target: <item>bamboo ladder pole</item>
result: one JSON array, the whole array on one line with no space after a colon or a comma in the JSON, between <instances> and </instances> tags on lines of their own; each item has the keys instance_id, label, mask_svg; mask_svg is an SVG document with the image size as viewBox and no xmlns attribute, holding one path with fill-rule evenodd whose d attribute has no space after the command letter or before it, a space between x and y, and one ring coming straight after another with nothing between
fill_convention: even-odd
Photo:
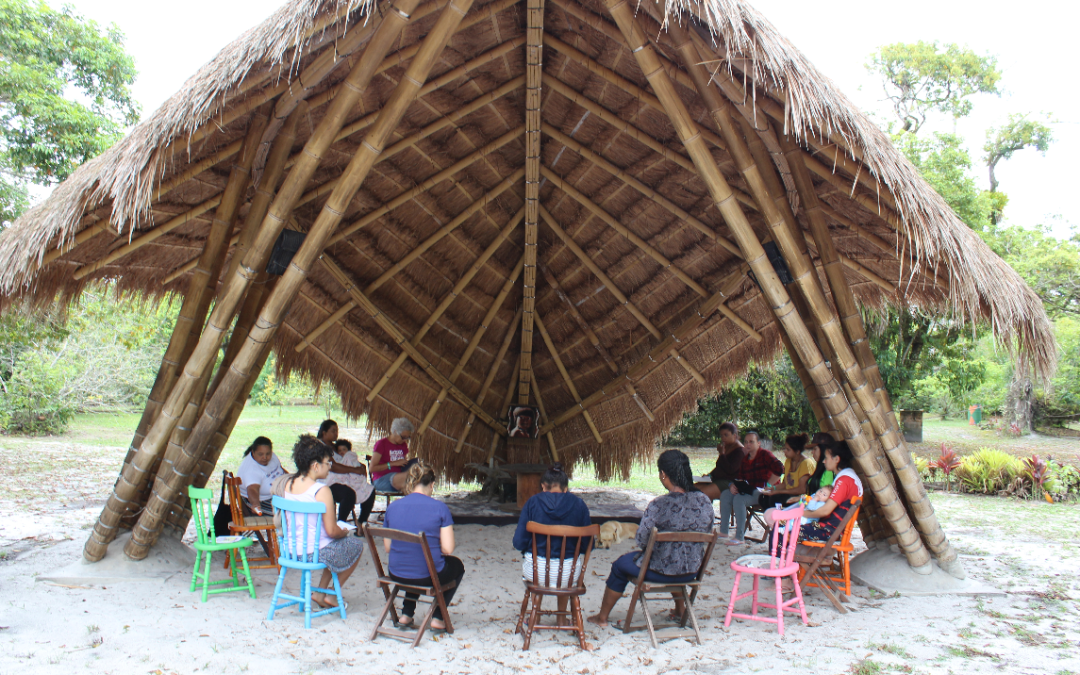
<instances>
[{"instance_id":1,"label":"bamboo ladder pole","mask_svg":"<svg viewBox=\"0 0 1080 675\"><path fill-rule=\"evenodd\" d=\"M624 308L657 340L663 340L663 335L656 327L617 286L612 280L565 231L545 208L541 205L540 212L545 221L552 230L585 266L593 273ZM705 385L704 378L674 347L670 347L665 353L667 357L672 359L682 367L695 380L700 384Z\"/></svg>"},{"instance_id":2,"label":"bamboo ladder pole","mask_svg":"<svg viewBox=\"0 0 1080 675\"><path fill-rule=\"evenodd\" d=\"M520 347L520 369L518 375L518 405L529 404L533 367L535 307L538 256L539 192L541 181L541 117L543 70L543 41L545 0L526 0L526 36L525 57L526 69L525 126L525 168L524 267L522 305L522 325Z\"/></svg>"},{"instance_id":3,"label":"bamboo ladder pole","mask_svg":"<svg viewBox=\"0 0 1080 675\"><path fill-rule=\"evenodd\" d=\"M563 362L553 341L538 313L536 319L536 325L547 348L567 388L575 402L580 406L581 398L575 385ZM583 410L582 415L592 434L594 439L598 445L603 443L602 437L591 416L587 410Z\"/></svg>"},{"instance_id":4,"label":"bamboo ladder pole","mask_svg":"<svg viewBox=\"0 0 1080 675\"><path fill-rule=\"evenodd\" d=\"M507 385L507 391L502 401L501 410L508 410L511 403L518 388L520 365L521 358L519 353L511 372L511 377ZM493 434L486 460L489 466L493 466L494 457L502 434Z\"/></svg>"},{"instance_id":5,"label":"bamboo ladder pole","mask_svg":"<svg viewBox=\"0 0 1080 675\"><path fill-rule=\"evenodd\" d=\"M516 313L514 319L509 323L501 344L478 394L476 400L477 404L482 406L490 388L517 332L520 325L520 315ZM458 439L454 449L455 454L459 454L471 430L476 418L475 413L470 412L469 416L461 434ZM493 438L498 439L498 433ZM515 377L512 381L517 381Z\"/></svg>"},{"instance_id":6,"label":"bamboo ladder pole","mask_svg":"<svg viewBox=\"0 0 1080 675\"><path fill-rule=\"evenodd\" d=\"M743 120L741 126L747 142L739 135L731 105L718 91L710 86L709 74L702 64L702 56L690 38L689 33L680 26L672 26L671 33L675 39L682 62L690 74L709 109L714 122L720 130L753 194L763 206L763 213L775 237L779 227L790 234L792 242L801 234L805 234L796 222L774 166L755 129ZM817 293L819 301L825 301L817 282L816 271L811 266L802 270L799 287L806 299L794 293L791 298L803 321L818 332L817 344L832 364L839 361L832 347L821 333L819 318L809 311L806 302L811 302L808 288ZM848 401L868 438L875 439L877 435L856 399L848 395ZM821 392L815 387L811 389L804 380L804 386L812 406L820 404ZM879 464L884 465L884 457L876 439L870 443ZM842 382L846 394L852 394L846 382ZM793 355L797 370L802 366ZM891 473L885 473L896 488ZM764 132L769 134L768 124L765 120ZM785 344L790 347L791 341L785 335ZM867 512L874 507L868 503ZM872 534L868 525L867 534ZM800 253L805 255L805 248Z\"/></svg>"},{"instance_id":7,"label":"bamboo ladder pole","mask_svg":"<svg viewBox=\"0 0 1080 675\"><path fill-rule=\"evenodd\" d=\"M522 256L515 265L473 335L447 380L452 384L455 384L494 319L501 308L507 296L516 283L523 270L524 256ZM417 435L422 435L427 429L448 393L448 389L444 386L432 404L429 408L417 430Z\"/></svg>"},{"instance_id":8,"label":"bamboo ladder pole","mask_svg":"<svg viewBox=\"0 0 1080 675\"><path fill-rule=\"evenodd\" d=\"M575 405L552 419L549 425L557 426L573 418L582 412L599 404L622 389L627 382L632 384L642 379L664 360L664 357L674 345L681 342L708 320L715 311L717 305L726 301L746 280L747 266L743 263L736 272L729 275L720 283L721 289L709 298L700 302L687 319L673 330L665 330L666 336L648 352L641 357L624 372L617 374L606 384L582 400L581 405Z\"/></svg>"},{"instance_id":9,"label":"bamboo ladder pole","mask_svg":"<svg viewBox=\"0 0 1080 675\"><path fill-rule=\"evenodd\" d=\"M524 215L524 208L512 217L495 238L455 285L443 298L421 327L408 342L413 348L418 347L423 338L448 309L455 299L460 296L468 285L517 226ZM373 401L410 355L407 351L402 351L370 390L367 396L367 402ZM364 290L363 295L369 297L374 283ZM360 304L355 297L353 303Z\"/></svg>"},{"instance_id":10,"label":"bamboo ladder pole","mask_svg":"<svg viewBox=\"0 0 1080 675\"><path fill-rule=\"evenodd\" d=\"M877 401L881 407L884 421L898 441L892 453L888 447L884 448L898 478L913 517L942 569L959 578L966 576L956 553L941 528L911 457L910 451L902 440L888 394L869 343L857 304L838 261L838 256L811 180L799 154L795 152L796 144L792 138L783 135L780 140L791 170L828 281L846 339L858 364L862 369Z\"/></svg>"},{"instance_id":11,"label":"bamboo ladder pole","mask_svg":"<svg viewBox=\"0 0 1080 675\"><path fill-rule=\"evenodd\" d=\"M232 167L221 205L205 242L198 272L191 281L172 335L147 403L114 488L84 548L84 558L93 563L103 558L125 515L137 512L144 504L143 492L158 469L157 457L138 465L135 461L141 452L148 431L162 407L161 401L165 399L177 380L175 372L191 352L191 345L197 340L220 274L225 240L248 182L255 149L253 145L267 123L266 114L255 114L251 120L245 142L246 148L237 164Z\"/></svg>"},{"instance_id":12,"label":"bamboo ladder pole","mask_svg":"<svg viewBox=\"0 0 1080 675\"><path fill-rule=\"evenodd\" d=\"M559 299L563 302L571 316L614 375L619 373L618 365L599 339L595 332L581 314L577 307L565 293L554 274L542 263L540 267L541 272ZM624 388L641 410L644 415L650 422L655 421L655 416L645 403L632 384L626 383Z\"/></svg>"},{"instance_id":13,"label":"bamboo ladder pole","mask_svg":"<svg viewBox=\"0 0 1080 675\"><path fill-rule=\"evenodd\" d=\"M524 171L519 171L504 180L468 207L446 225L431 235L381 274L365 288L365 294L369 295L379 288L428 250L439 241L462 225L473 215L485 207L522 177ZM324 321L295 346L295 351L300 352L305 349L327 330L357 306L350 300ZM378 383L366 399L370 402L374 400L383 386ZM520 219L520 214L514 218Z\"/></svg>"},{"instance_id":14,"label":"bamboo ladder pole","mask_svg":"<svg viewBox=\"0 0 1080 675\"><path fill-rule=\"evenodd\" d=\"M541 169L543 176L628 240L689 288L703 298L709 297L710 292L683 270L639 236L623 225L614 217L551 170L545 167ZM720 305L719 311L758 343L762 340L761 335L750 324L724 305Z\"/></svg>"},{"instance_id":15,"label":"bamboo ladder pole","mask_svg":"<svg viewBox=\"0 0 1080 675\"><path fill-rule=\"evenodd\" d=\"M149 441L148 459L159 453L192 393L198 378L212 364L223 336L238 304L256 274L250 264L272 246L291 213L295 203L344 121L345 117L369 82L375 66L380 63L418 0L399 0L398 6L383 19L358 62L346 79L346 84L305 146L305 153L293 168L270 208L254 245L221 295L199 343L185 367L183 376L171 392L159 418L148 433L143 450ZM129 557L141 560L157 539L169 496L154 494L151 498L125 550ZM211 403L218 420L237 393L247 375L238 371L237 364L252 365L257 358L257 348L253 347L245 354L246 343L238 355L228 376L223 379ZM184 465L186 470L176 469L177 480L186 478L212 431L204 413L193 431L178 466ZM296 282L277 284L264 312L281 309L275 297L295 290ZM180 489L177 484L167 486L169 492ZM315 238L310 232L304 244ZM295 258L290 271L298 269ZM277 322L272 322L268 331L272 332ZM260 331L261 320L252 332ZM283 279L290 279L288 271Z\"/></svg>"},{"instance_id":16,"label":"bamboo ladder pole","mask_svg":"<svg viewBox=\"0 0 1080 675\"><path fill-rule=\"evenodd\" d=\"M780 282L744 213L733 200L734 196L724 177L716 166L693 122L651 46L647 42L625 0L607 0L608 7L638 63L657 96L663 103L680 137L700 171L717 205L735 236L774 311L816 382L839 393L836 382L828 371L807 327L796 314L786 291ZM892 493L882 500L912 569L920 573L930 573L929 555L896 494L878 470L878 474L868 471L875 493ZM830 409L860 461L869 460L870 447L849 406L837 406L835 411ZM781 236L786 237L788 231L784 227ZM834 396L826 400L838 404Z\"/></svg>"},{"instance_id":17,"label":"bamboo ladder pole","mask_svg":"<svg viewBox=\"0 0 1080 675\"><path fill-rule=\"evenodd\" d=\"M530 380L530 386L532 393L535 398L537 407L543 424L547 424L548 418L546 407L543 401L542 395L536 377L534 370ZM560 461L558 451L554 440L553 431L550 431L543 435L547 441L552 461L556 462Z\"/></svg>"}]
</instances>

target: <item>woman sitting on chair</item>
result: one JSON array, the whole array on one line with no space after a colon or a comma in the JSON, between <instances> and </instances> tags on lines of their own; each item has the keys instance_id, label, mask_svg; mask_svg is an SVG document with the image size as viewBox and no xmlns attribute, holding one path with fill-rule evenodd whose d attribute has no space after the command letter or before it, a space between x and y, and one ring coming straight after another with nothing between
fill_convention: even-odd
<instances>
[{"instance_id":1,"label":"woman sitting on chair","mask_svg":"<svg viewBox=\"0 0 1080 675\"><path fill-rule=\"evenodd\" d=\"M813 475L817 467L816 460L804 456L803 452L809 439L806 434L799 434L786 436L783 452L785 459L783 467L783 478L781 484L771 488L764 488L762 492L761 505L766 508L786 502L792 496L800 497L807 493L806 489L811 475Z\"/></svg>"},{"instance_id":2,"label":"woman sitting on chair","mask_svg":"<svg viewBox=\"0 0 1080 675\"><path fill-rule=\"evenodd\" d=\"M331 478L334 474L351 476L356 471L353 467L338 461L336 446L339 431L337 423L331 419L327 419L320 424L316 438L333 450L331 469L327 479L323 481L329 488L337 507L338 520L345 522L352 512L358 500L358 493L347 481Z\"/></svg>"},{"instance_id":3,"label":"woman sitting on chair","mask_svg":"<svg viewBox=\"0 0 1080 675\"><path fill-rule=\"evenodd\" d=\"M406 418L397 418L392 421L389 435L375 443L372 452L371 467L371 477L375 490L382 493L405 492L406 475L403 471L408 461L408 442L414 430L413 424Z\"/></svg>"},{"instance_id":4,"label":"woman sitting on chair","mask_svg":"<svg viewBox=\"0 0 1080 675\"><path fill-rule=\"evenodd\" d=\"M863 496L863 487L861 481L851 466L854 458L847 443L843 441L825 449L823 460L827 471L833 471L836 477L832 485L832 492L822 507L804 512L803 517L818 520L802 527L800 540L825 541L831 536L852 506L851 499Z\"/></svg>"},{"instance_id":5,"label":"woman sitting on chair","mask_svg":"<svg viewBox=\"0 0 1080 675\"><path fill-rule=\"evenodd\" d=\"M246 450L236 474L241 480L240 492L243 497L243 504L246 514L260 516L273 514L271 502L272 498L271 488L275 479L285 474L280 461L273 453L271 440L260 435Z\"/></svg>"},{"instance_id":6,"label":"woman sitting on chair","mask_svg":"<svg viewBox=\"0 0 1080 675\"><path fill-rule=\"evenodd\" d=\"M322 527L318 544L318 560L329 568L323 571L318 587L329 588L332 581L331 570L338 574L339 583L343 586L356 567L363 552L363 543L361 539L349 536L350 532L339 526L334 515L334 501L330 490L321 482L329 474L332 463L333 449L309 434L300 437L293 449L293 458L298 471L284 482L284 498L301 502L325 504L326 510L322 517ZM309 561L313 558L315 544L314 535L317 521L307 517L308 527L307 540ZM324 609L337 606L336 599L321 593L312 593L312 602ZM295 532L297 546L303 546L304 532ZM296 524L305 522L297 515Z\"/></svg>"},{"instance_id":7,"label":"woman sitting on chair","mask_svg":"<svg viewBox=\"0 0 1080 675\"><path fill-rule=\"evenodd\" d=\"M351 505L348 511L344 508L348 502L360 504L361 512L356 522L358 528L367 521L375 502L376 497L374 489L367 479L367 471L353 451L351 442L344 439L336 439L332 445L334 449L332 470L324 482L329 486L338 504L338 519L346 522L352 510ZM344 501L338 498L343 489L352 490L352 496L346 495Z\"/></svg>"},{"instance_id":8,"label":"woman sitting on chair","mask_svg":"<svg viewBox=\"0 0 1080 675\"><path fill-rule=\"evenodd\" d=\"M416 534L425 533L439 583L444 586L454 581L454 586L442 593L448 607L464 575L464 566L461 560L451 555L455 548L453 521L449 508L442 502L432 498L436 476L433 468L418 460L409 469L407 473L403 473L406 496L396 500L388 506L384 520L384 527ZM419 545L384 539L384 546L387 552L389 577L397 583L429 587L432 583L424 553ZM405 628L412 625L418 594L406 592L398 628ZM434 631L446 631L440 607L436 607L430 627Z\"/></svg>"},{"instance_id":9,"label":"woman sitting on chair","mask_svg":"<svg viewBox=\"0 0 1080 675\"><path fill-rule=\"evenodd\" d=\"M679 450L667 450L658 457L659 481L670 492L649 502L636 535L636 544L643 549L647 545L653 526L662 532L711 532L714 516L711 500L703 493L693 488L689 458ZM684 542L662 542L654 546L645 580L656 583L676 583L692 581L698 572L704 553L704 544ZM643 551L633 551L617 559L612 565L599 613L587 619L598 626L607 626L610 612L621 597L628 583L638 578ZM684 612L683 602L676 598L674 616L682 616Z\"/></svg>"},{"instance_id":10,"label":"woman sitting on chair","mask_svg":"<svg viewBox=\"0 0 1080 675\"><path fill-rule=\"evenodd\" d=\"M767 483L775 483L779 481L784 469L779 460L769 451L761 448L759 434L755 431L748 431L744 437L745 456L738 475L739 481L733 482L721 496L720 535L726 545L733 546L742 546L748 508L759 503L761 491ZM734 537L728 538L729 523L733 512L736 520L736 532Z\"/></svg>"},{"instance_id":11,"label":"woman sitting on chair","mask_svg":"<svg viewBox=\"0 0 1080 675\"><path fill-rule=\"evenodd\" d=\"M523 508L513 540L514 548L523 554L522 572L524 581L534 581L533 573L532 534L526 530L527 523L531 521L544 525L557 525L579 527L591 525L590 511L583 500L568 492L568 477L560 463L556 462L541 477L542 492L529 498ZM569 583L571 570L580 570L581 554L575 566L572 555L578 544L578 538L568 539L564 548L562 538L551 537L551 552L547 550L547 537L537 537L537 570L541 581L547 578L548 565L552 566L552 576L559 575L560 564L557 558L551 560L552 556L559 556L564 549L569 557L562 562L561 586ZM557 600L559 611L566 611L569 597L560 595Z\"/></svg>"}]
</instances>

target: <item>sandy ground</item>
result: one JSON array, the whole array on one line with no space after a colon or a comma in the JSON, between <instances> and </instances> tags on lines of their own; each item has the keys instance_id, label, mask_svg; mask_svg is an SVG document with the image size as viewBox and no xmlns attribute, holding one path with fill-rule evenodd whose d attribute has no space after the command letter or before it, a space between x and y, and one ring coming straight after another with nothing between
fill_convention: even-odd
<instances>
[{"instance_id":1,"label":"sandy ground","mask_svg":"<svg viewBox=\"0 0 1080 675\"><path fill-rule=\"evenodd\" d=\"M1076 531L1078 508L935 494L935 504L970 573L1006 592L988 597L882 597L856 586L850 613L840 616L816 590L808 590L809 627L790 619L785 639L779 639L774 625L737 621L724 631L723 618L733 578L728 564L738 552L719 546L697 609L705 643L671 641L654 650L643 632L631 635L593 627L588 630L589 651L582 652L571 635L540 634L526 653L513 629L521 597L519 555L510 548L512 527L458 526L458 552L468 570L453 610L456 634L427 640L416 650L384 638L372 643L369 638L381 602L368 553L345 588L349 618L322 617L307 631L299 614L289 610L266 622L275 576L265 571L257 576L257 600L237 593L212 597L206 604L188 590L191 569L180 570L166 582L107 586L63 587L35 580L78 559L88 528L99 513L103 486L81 484L43 493L13 488L0 503L0 673L321 673L340 672L395 673L416 669L426 673L642 673L804 672L815 673L1045 673L1056 675L1080 672L1080 543ZM587 612L596 610L611 561L630 548L627 543L595 554L588 576ZM614 610L613 619L622 619L625 600Z\"/></svg>"}]
</instances>

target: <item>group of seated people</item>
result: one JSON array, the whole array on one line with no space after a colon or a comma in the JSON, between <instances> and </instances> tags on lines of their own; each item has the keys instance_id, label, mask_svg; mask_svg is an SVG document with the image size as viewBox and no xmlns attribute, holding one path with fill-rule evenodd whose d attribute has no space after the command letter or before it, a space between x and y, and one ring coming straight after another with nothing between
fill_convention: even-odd
<instances>
[{"instance_id":1,"label":"group of seated people","mask_svg":"<svg viewBox=\"0 0 1080 675\"><path fill-rule=\"evenodd\" d=\"M800 539L827 540L849 509L852 497L862 496L862 485L852 468L851 450L825 433L789 436L785 439L783 464L762 447L757 432L748 432L740 444L735 424L723 424L718 462L707 483L695 484L688 457L680 450L666 450L657 459L658 480L668 492L648 503L636 535L637 548L613 561L599 611L587 619L598 626L609 626L609 615L629 584L639 576L643 552L653 527L663 532L713 532L713 499L721 501L720 535L730 544L742 544L747 507L755 504L765 508L766 521L773 526L773 512L815 495L805 511ZM450 508L432 496L437 478L435 470L423 461L408 458L408 441L414 428L404 417L393 421L390 435L374 445L371 484L347 441L337 440L337 426L331 419L321 424L318 436L302 435L292 451L296 473L286 474L272 451L270 440L260 436L247 451L240 469L246 505L255 514L271 513L270 496L274 494L298 501L317 502L326 505L318 547L320 561L328 565L318 586L326 589L331 582L331 569L343 585L355 569L363 552L363 541L340 524L359 498L363 512L358 524L367 521L376 490L404 493L387 507L383 526L412 533L425 533L440 584L453 586L443 592L448 606L465 574L464 562L452 555L456 546ZM541 476L542 491L525 502L512 544L522 555L522 578L533 582L532 536L526 531L526 523L580 527L592 524L588 506L568 490L569 479L561 464L555 463ZM662 542L655 546L645 578L654 583L693 581L704 557L704 543ZM384 539L390 577L398 582L422 586L432 584L423 551L418 545ZM546 538L538 538L536 569L543 579L549 564L554 570L561 551L574 552L577 542L552 538L549 551ZM407 628L413 624L417 596L406 592L398 628ZM322 609L337 606L335 597L314 593L311 600ZM444 618L437 607L430 628L436 632L445 630ZM567 560L561 566L564 576L581 567ZM728 537L731 514L737 519L735 537ZM677 599L673 616L682 616L681 600ZM558 609L565 611L568 599L560 596ZM310 536L309 556L316 544Z\"/></svg>"}]
</instances>

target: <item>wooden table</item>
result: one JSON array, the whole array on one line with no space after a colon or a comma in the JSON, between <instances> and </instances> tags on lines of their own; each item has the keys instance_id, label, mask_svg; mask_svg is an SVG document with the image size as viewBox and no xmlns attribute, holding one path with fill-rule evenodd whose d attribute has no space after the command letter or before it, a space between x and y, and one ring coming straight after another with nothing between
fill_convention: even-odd
<instances>
[{"instance_id":1,"label":"wooden table","mask_svg":"<svg viewBox=\"0 0 1080 675\"><path fill-rule=\"evenodd\" d=\"M520 512L529 498L542 491L540 480L549 467L545 464L505 464L497 467L501 470L516 476L517 494L517 506L503 505L503 510L511 510Z\"/></svg>"}]
</instances>

